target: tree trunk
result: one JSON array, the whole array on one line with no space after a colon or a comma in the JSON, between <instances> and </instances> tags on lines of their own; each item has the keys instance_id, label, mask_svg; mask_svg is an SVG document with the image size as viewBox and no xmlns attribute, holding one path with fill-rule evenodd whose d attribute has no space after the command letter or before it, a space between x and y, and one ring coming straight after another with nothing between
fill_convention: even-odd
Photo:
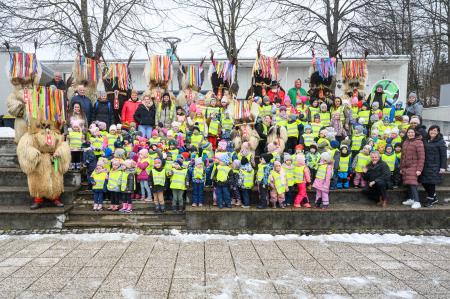
<instances>
[{"instance_id":1,"label":"tree trunk","mask_svg":"<svg viewBox=\"0 0 450 299\"><path fill-rule=\"evenodd\" d=\"M93 57L93 45L92 41L91 34L88 17L88 0L81 0L81 6L80 4L81 12L80 17L81 19L82 31L84 38L84 42L85 44L83 48L84 50L84 55L89 57Z\"/></svg>"}]
</instances>

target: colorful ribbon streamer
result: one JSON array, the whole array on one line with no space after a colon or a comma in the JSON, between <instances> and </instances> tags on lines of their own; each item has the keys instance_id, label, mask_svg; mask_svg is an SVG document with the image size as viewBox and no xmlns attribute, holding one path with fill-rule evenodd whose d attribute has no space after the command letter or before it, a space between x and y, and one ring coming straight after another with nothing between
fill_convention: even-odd
<instances>
[{"instance_id":1,"label":"colorful ribbon streamer","mask_svg":"<svg viewBox=\"0 0 450 299\"><path fill-rule=\"evenodd\" d=\"M166 84L172 80L173 73L172 66L172 61L170 56L162 55L153 55L151 58L151 62L150 81L159 84Z\"/></svg>"},{"instance_id":2,"label":"colorful ribbon streamer","mask_svg":"<svg viewBox=\"0 0 450 299\"><path fill-rule=\"evenodd\" d=\"M314 58L313 61L315 68L319 73L320 77L324 79L336 75L336 58L332 57L333 58Z\"/></svg>"},{"instance_id":3,"label":"colorful ribbon streamer","mask_svg":"<svg viewBox=\"0 0 450 299\"><path fill-rule=\"evenodd\" d=\"M262 55L260 55L259 58L256 58L253 67L253 73L258 72L263 78L267 78L276 81L278 81L279 77L279 63L278 58L274 57L270 57Z\"/></svg>"},{"instance_id":4,"label":"colorful ribbon streamer","mask_svg":"<svg viewBox=\"0 0 450 299\"><path fill-rule=\"evenodd\" d=\"M341 73L342 77L344 80L353 79L365 78L367 75L367 67L366 60L362 59L358 60L351 60L343 61L342 64L342 68Z\"/></svg>"},{"instance_id":5,"label":"colorful ribbon streamer","mask_svg":"<svg viewBox=\"0 0 450 299\"><path fill-rule=\"evenodd\" d=\"M38 71L37 69L38 65L36 57L34 53L15 52L10 55L9 70L10 78L16 78L26 80L33 79L37 75Z\"/></svg>"},{"instance_id":6,"label":"colorful ribbon streamer","mask_svg":"<svg viewBox=\"0 0 450 299\"><path fill-rule=\"evenodd\" d=\"M30 95L26 95L31 99L27 102L29 119L30 118L41 120L47 120L61 123L66 120L66 116L64 102L64 96L63 91L55 88L49 87L38 86L30 90L25 91Z\"/></svg>"},{"instance_id":7,"label":"colorful ribbon streamer","mask_svg":"<svg viewBox=\"0 0 450 299\"><path fill-rule=\"evenodd\" d=\"M96 60L82 56L83 55L77 55L76 59L75 60L75 72L77 76L83 80L98 82L100 80L101 76L101 70L100 63Z\"/></svg>"}]
</instances>

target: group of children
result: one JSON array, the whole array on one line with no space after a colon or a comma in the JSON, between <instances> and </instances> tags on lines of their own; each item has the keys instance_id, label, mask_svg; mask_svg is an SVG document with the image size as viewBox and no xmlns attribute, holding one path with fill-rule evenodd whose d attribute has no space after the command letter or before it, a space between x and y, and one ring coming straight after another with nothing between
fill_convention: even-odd
<instances>
[{"instance_id":1,"label":"group of children","mask_svg":"<svg viewBox=\"0 0 450 299\"><path fill-rule=\"evenodd\" d=\"M225 107L215 105L215 100L208 105L198 101L186 111L181 107L177 107L177 120L172 123L171 128L158 127L153 129L149 139L136 129L136 123L131 123L126 129L119 124L110 126L108 131L105 123L97 122L91 124L86 132L82 132L81 127L74 122L66 138L74 153L82 153L82 157L71 166L77 170L82 164L86 167L94 198L93 210L102 210L105 197L112 201L109 210L128 213L133 211L133 200L153 201L157 212L165 212L167 199L171 200L173 211L182 211L186 202L191 202L193 207L204 206L204 186L213 188L214 205L220 208L236 206L249 207L252 201L252 191L256 185L259 194L257 202L257 208L283 208L287 206L312 208L306 192L314 188L316 195L314 205L325 210L329 205L329 191L334 189L349 188L351 184L356 188L365 187L364 170L370 162L370 152L377 149L391 170L393 187L400 185L399 163L401 156L401 143L407 127L416 120L404 115L401 106L380 108L377 101L370 106L355 99L338 107L330 107L316 99L303 99L294 108L289 101L271 103L265 98L253 102L260 107L258 121L269 127L286 127L287 136L285 147L276 142L267 145L266 150L257 157L247 142L243 142L239 149L234 149L231 139L235 124ZM186 191L191 186L192 194L187 196Z\"/></svg>"}]
</instances>

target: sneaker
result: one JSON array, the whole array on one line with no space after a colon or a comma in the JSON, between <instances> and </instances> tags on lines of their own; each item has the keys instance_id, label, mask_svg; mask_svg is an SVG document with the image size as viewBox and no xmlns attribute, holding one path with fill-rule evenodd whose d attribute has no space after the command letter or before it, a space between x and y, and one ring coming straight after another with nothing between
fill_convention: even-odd
<instances>
[{"instance_id":1,"label":"sneaker","mask_svg":"<svg viewBox=\"0 0 450 299\"><path fill-rule=\"evenodd\" d=\"M199 207L203 207L203 204L201 203L198 204Z\"/></svg>"},{"instance_id":2,"label":"sneaker","mask_svg":"<svg viewBox=\"0 0 450 299\"><path fill-rule=\"evenodd\" d=\"M324 210L328 209L328 205L323 205L321 209Z\"/></svg>"},{"instance_id":3,"label":"sneaker","mask_svg":"<svg viewBox=\"0 0 450 299\"><path fill-rule=\"evenodd\" d=\"M98 204L94 204L92 211L93 209L93 211L97 211L98 207Z\"/></svg>"},{"instance_id":4,"label":"sneaker","mask_svg":"<svg viewBox=\"0 0 450 299\"><path fill-rule=\"evenodd\" d=\"M245 209L249 209L251 207L249 206L242 205L241 207Z\"/></svg>"},{"instance_id":5,"label":"sneaker","mask_svg":"<svg viewBox=\"0 0 450 299\"><path fill-rule=\"evenodd\" d=\"M193 202L192 207L197 207L197 205L198 204L194 203Z\"/></svg>"},{"instance_id":6,"label":"sneaker","mask_svg":"<svg viewBox=\"0 0 450 299\"><path fill-rule=\"evenodd\" d=\"M411 208L416 209L421 208L421 206L420 202L414 202L411 207Z\"/></svg>"},{"instance_id":7,"label":"sneaker","mask_svg":"<svg viewBox=\"0 0 450 299\"><path fill-rule=\"evenodd\" d=\"M414 204L415 203L413 199L407 199L407 200L402 202L403 205L409 205L410 206Z\"/></svg>"},{"instance_id":8,"label":"sneaker","mask_svg":"<svg viewBox=\"0 0 450 299\"><path fill-rule=\"evenodd\" d=\"M431 198L427 197L428 200L426 204L423 205L426 207L432 207L435 203L439 202L438 201L437 197L435 197Z\"/></svg>"},{"instance_id":9,"label":"sneaker","mask_svg":"<svg viewBox=\"0 0 450 299\"><path fill-rule=\"evenodd\" d=\"M303 207L306 208L311 208L311 204L308 202L304 204Z\"/></svg>"}]
</instances>

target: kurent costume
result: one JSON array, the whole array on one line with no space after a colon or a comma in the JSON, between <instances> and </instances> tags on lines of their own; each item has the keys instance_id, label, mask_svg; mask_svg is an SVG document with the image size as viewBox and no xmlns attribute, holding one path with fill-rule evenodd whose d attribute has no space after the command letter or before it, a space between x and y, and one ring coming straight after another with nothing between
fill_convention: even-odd
<instances>
[{"instance_id":1,"label":"kurent costume","mask_svg":"<svg viewBox=\"0 0 450 299\"><path fill-rule=\"evenodd\" d=\"M32 100L28 102L26 108L28 112L28 130L20 139L17 148L17 153L20 166L22 170L27 176L29 192L34 199L34 204L30 207L33 209L38 208L42 205L44 198L52 201L58 207L64 206L61 202L60 197L64 190L64 184L63 175L68 171L71 157L71 152L69 146L60 132L61 127L65 118L63 96L63 92L55 88L37 87L32 90L31 96Z\"/></svg>"}]
</instances>

